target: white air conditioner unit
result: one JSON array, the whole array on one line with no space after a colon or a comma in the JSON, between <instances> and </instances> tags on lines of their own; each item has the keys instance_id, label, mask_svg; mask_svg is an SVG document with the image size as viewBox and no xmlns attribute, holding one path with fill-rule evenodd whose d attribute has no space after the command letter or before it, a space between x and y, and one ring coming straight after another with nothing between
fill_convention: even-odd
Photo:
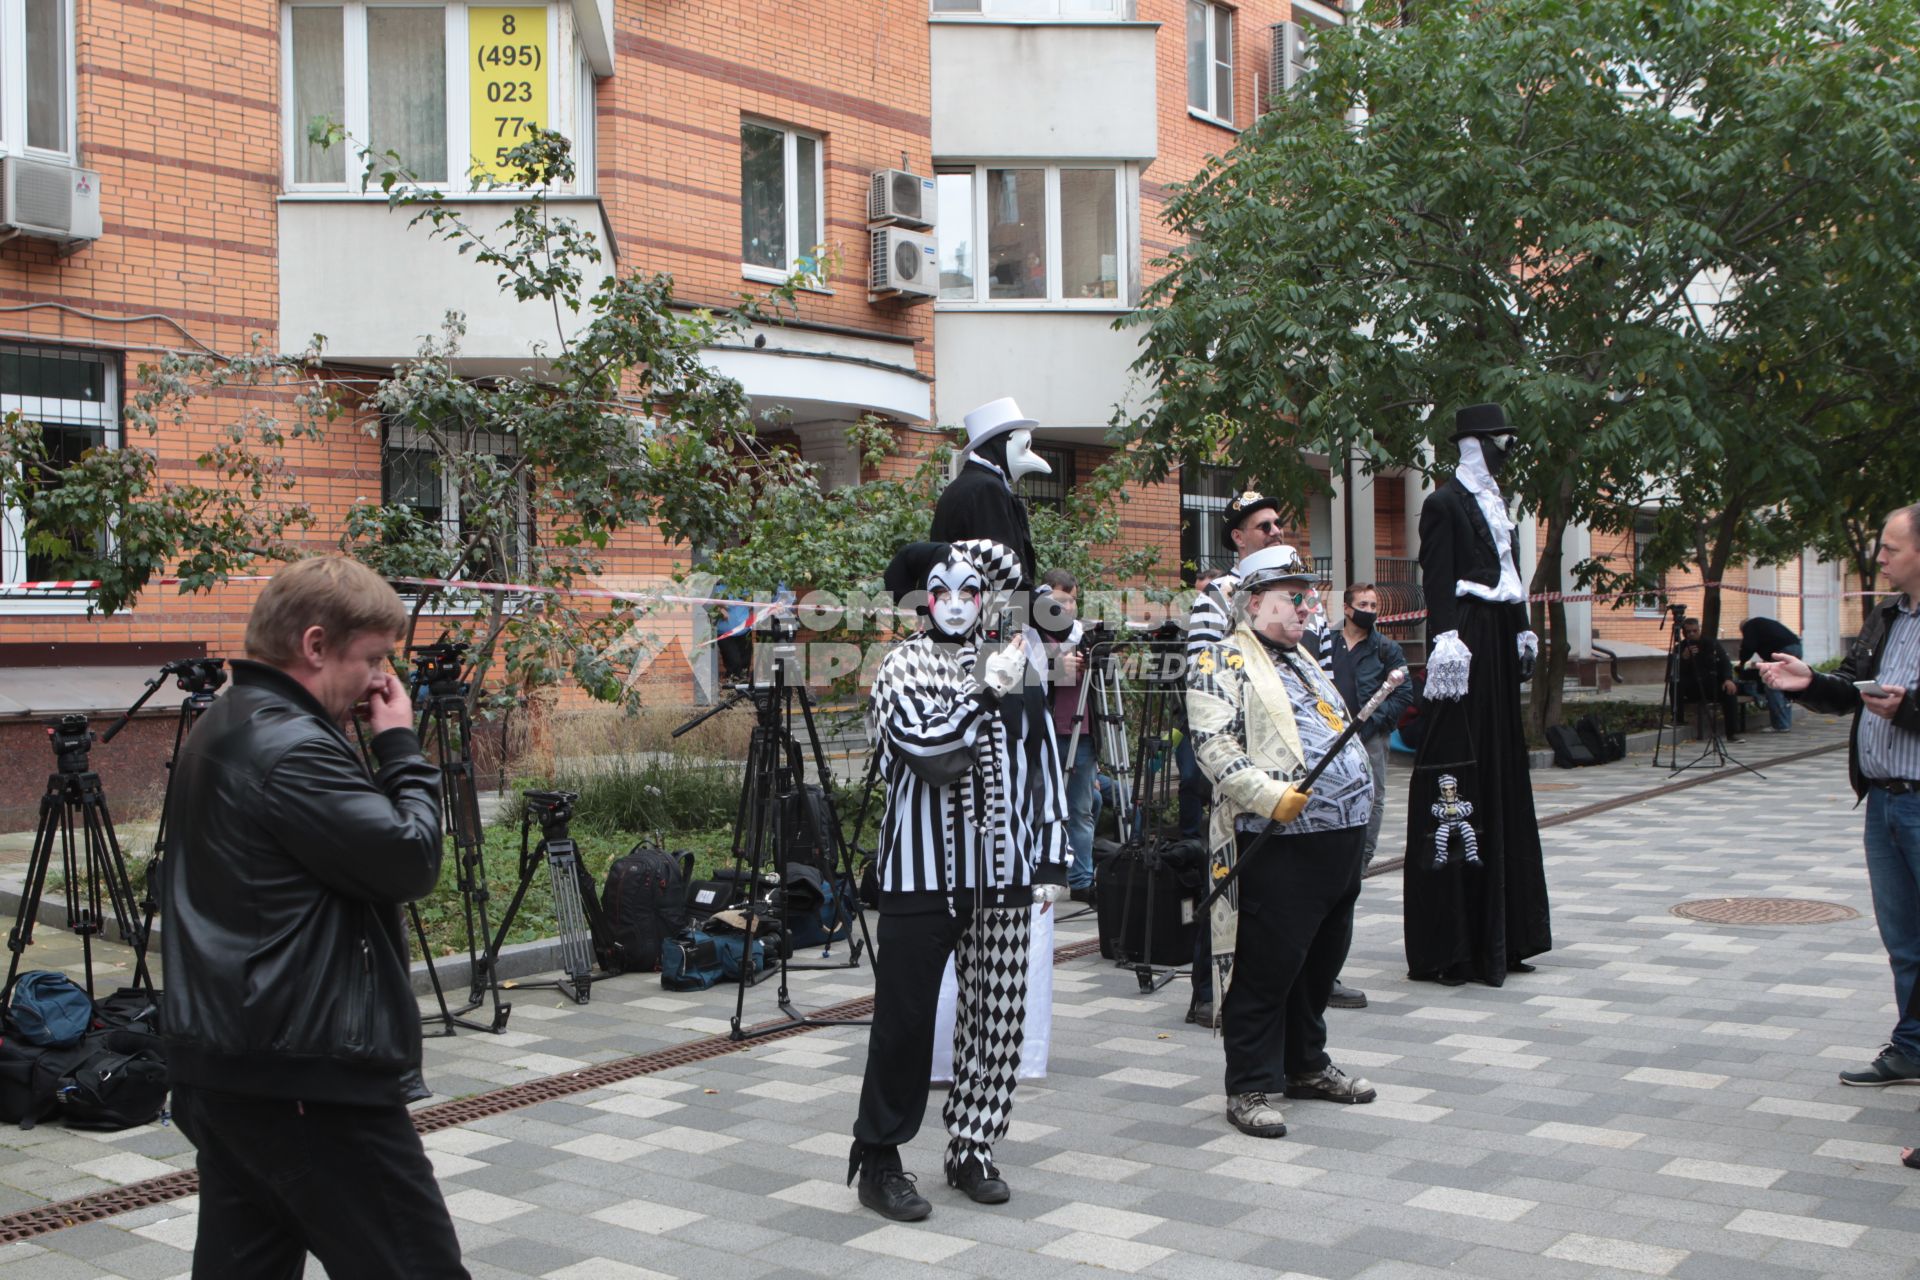
<instances>
[{"instance_id":1,"label":"white air conditioner unit","mask_svg":"<svg viewBox=\"0 0 1920 1280\"><path fill-rule=\"evenodd\" d=\"M1293 91L1312 66L1311 33L1300 24L1288 20L1273 25L1268 90L1269 105L1277 101L1280 95Z\"/></svg>"},{"instance_id":2,"label":"white air conditioner unit","mask_svg":"<svg viewBox=\"0 0 1920 1280\"><path fill-rule=\"evenodd\" d=\"M936 186L934 180L900 169L888 169L873 172L871 179L868 220L874 224L894 224L929 230L935 225L936 203Z\"/></svg>"},{"instance_id":3,"label":"white air conditioner unit","mask_svg":"<svg viewBox=\"0 0 1920 1280\"><path fill-rule=\"evenodd\" d=\"M933 236L892 227L871 230L870 291L875 298L884 296L897 297L907 301L919 301L934 298L938 291L937 245Z\"/></svg>"},{"instance_id":4,"label":"white air conditioner unit","mask_svg":"<svg viewBox=\"0 0 1920 1280\"><path fill-rule=\"evenodd\" d=\"M103 231L99 173L53 162L8 156L0 158L0 232L53 240L69 247L101 238Z\"/></svg>"}]
</instances>

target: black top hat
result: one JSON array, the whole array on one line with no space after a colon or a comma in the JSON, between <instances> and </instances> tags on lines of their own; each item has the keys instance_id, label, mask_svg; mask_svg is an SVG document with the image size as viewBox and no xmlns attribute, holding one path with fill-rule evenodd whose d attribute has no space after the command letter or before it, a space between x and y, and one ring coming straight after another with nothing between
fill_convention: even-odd
<instances>
[{"instance_id":1,"label":"black top hat","mask_svg":"<svg viewBox=\"0 0 1920 1280\"><path fill-rule=\"evenodd\" d=\"M1496 403L1483 403L1463 407L1456 412L1455 432L1448 439L1454 443L1471 436L1488 436L1513 433L1515 429L1506 420L1502 406Z\"/></svg>"},{"instance_id":2,"label":"black top hat","mask_svg":"<svg viewBox=\"0 0 1920 1280\"><path fill-rule=\"evenodd\" d=\"M1280 504L1278 499L1264 496L1251 488L1231 498L1224 511L1222 535L1223 544L1230 550L1235 548L1230 534L1247 518L1257 511L1264 509L1278 510Z\"/></svg>"}]
</instances>

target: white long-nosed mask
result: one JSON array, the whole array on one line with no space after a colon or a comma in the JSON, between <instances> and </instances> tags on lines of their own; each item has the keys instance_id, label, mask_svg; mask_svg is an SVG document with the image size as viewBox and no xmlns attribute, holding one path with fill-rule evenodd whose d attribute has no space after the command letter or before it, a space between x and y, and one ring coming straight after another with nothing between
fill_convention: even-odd
<instances>
[{"instance_id":1,"label":"white long-nosed mask","mask_svg":"<svg viewBox=\"0 0 1920 1280\"><path fill-rule=\"evenodd\" d=\"M1051 466L1032 450L1032 434L1029 429L1021 428L1010 433L1006 453L1007 480L1010 484L1029 474L1051 474Z\"/></svg>"},{"instance_id":2,"label":"white long-nosed mask","mask_svg":"<svg viewBox=\"0 0 1920 1280\"><path fill-rule=\"evenodd\" d=\"M943 636L963 641L973 633L981 618L984 583L979 570L963 556L952 555L931 570L926 585L928 615L935 629Z\"/></svg>"}]
</instances>

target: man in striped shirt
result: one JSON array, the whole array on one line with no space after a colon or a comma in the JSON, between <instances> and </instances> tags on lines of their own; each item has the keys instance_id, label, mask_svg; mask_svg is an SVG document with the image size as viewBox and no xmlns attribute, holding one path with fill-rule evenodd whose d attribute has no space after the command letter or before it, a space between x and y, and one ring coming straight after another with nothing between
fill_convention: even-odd
<instances>
[{"instance_id":1,"label":"man in striped shirt","mask_svg":"<svg viewBox=\"0 0 1920 1280\"><path fill-rule=\"evenodd\" d=\"M1763 655L1758 665L1766 685L1819 712L1855 715L1848 768L1856 794L1866 799L1865 854L1876 921L1892 967L1899 1016L1887 1047L1864 1069L1840 1073L1840 1082L1852 1086L1920 1085L1920 1020L1915 1007L1916 985L1920 985L1920 503L1893 513L1883 528L1877 562L1890 594L1865 615L1861 633L1834 674L1814 673L1801 658L1785 654Z\"/></svg>"}]
</instances>

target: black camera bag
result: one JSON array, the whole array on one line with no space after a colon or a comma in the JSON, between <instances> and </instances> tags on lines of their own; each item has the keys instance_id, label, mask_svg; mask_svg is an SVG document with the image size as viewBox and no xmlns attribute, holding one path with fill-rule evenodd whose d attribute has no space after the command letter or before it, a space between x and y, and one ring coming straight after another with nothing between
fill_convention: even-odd
<instances>
[{"instance_id":1,"label":"black camera bag","mask_svg":"<svg viewBox=\"0 0 1920 1280\"><path fill-rule=\"evenodd\" d=\"M603 949L597 958L607 972L652 972L660 967L662 944L688 925L688 885L692 875L692 853L671 854L659 849L636 845L629 854L615 861L607 870L602 895L602 909L613 945Z\"/></svg>"}]
</instances>

